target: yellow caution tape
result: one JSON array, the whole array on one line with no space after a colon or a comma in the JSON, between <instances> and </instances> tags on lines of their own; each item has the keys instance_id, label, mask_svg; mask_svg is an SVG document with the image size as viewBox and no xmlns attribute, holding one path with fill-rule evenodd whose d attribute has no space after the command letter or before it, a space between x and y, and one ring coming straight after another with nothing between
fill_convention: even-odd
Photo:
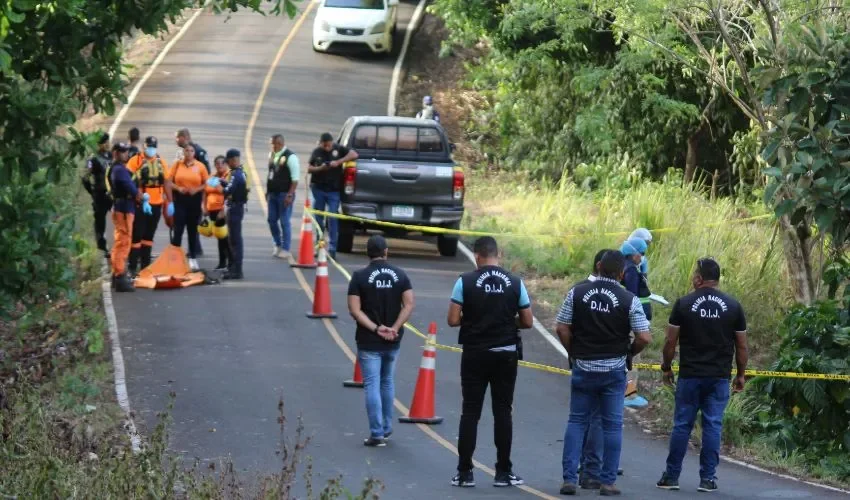
<instances>
[{"instance_id":1,"label":"yellow caution tape","mask_svg":"<svg viewBox=\"0 0 850 500\"><path fill-rule=\"evenodd\" d=\"M850 381L850 375L786 372L759 370L747 370L745 375L778 378L809 379L836 381ZM430 337L408 322L404 326L416 335L425 340L427 344L441 350L452 352L463 352L462 347L441 344L433 342ZM565 375L572 375L570 370L548 365L524 361L519 361L520 366L550 373ZM638 370L661 371L661 364L634 363L632 368ZM328 261L332 263L339 272L350 282L351 274L340 264L328 255ZM312 215L314 227L318 228L320 239L322 234L321 229ZM679 366L673 365L673 371L678 372ZM310 211L314 213L323 214L327 212ZM763 218L762 215L756 218Z\"/></svg>"},{"instance_id":2,"label":"yellow caution tape","mask_svg":"<svg viewBox=\"0 0 850 500\"><path fill-rule=\"evenodd\" d=\"M525 237L555 239L565 239L586 236L594 233L576 233L564 235L560 235L529 233L519 233L511 232L497 233L482 231L462 230L385 221L381 221L342 214L306 208L305 209L311 216L316 215L367 224L405 230L409 231L436 234L452 234L462 236ZM715 227L727 224L752 222L773 217L773 214L764 214L747 218L733 219L705 225L705 227ZM664 228L650 229L651 233L661 233L679 231L681 227L668 227ZM609 232L601 233L602 236L611 236L630 235L629 231Z\"/></svg>"}]
</instances>

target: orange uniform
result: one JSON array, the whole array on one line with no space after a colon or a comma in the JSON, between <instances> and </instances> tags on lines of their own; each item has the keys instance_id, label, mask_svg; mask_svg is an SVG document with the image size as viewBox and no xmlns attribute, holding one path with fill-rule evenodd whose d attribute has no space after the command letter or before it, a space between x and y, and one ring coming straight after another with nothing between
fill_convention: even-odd
<instances>
[{"instance_id":1,"label":"orange uniform","mask_svg":"<svg viewBox=\"0 0 850 500\"><path fill-rule=\"evenodd\" d=\"M168 165L162 158L158 156L154 158L146 158L144 154L137 154L128 161L127 167L133 175L134 179L143 193L148 193L150 197L149 203L155 206L162 205L165 199L164 188L164 182L168 175ZM143 167L147 167L147 172L143 172Z\"/></svg>"},{"instance_id":2,"label":"orange uniform","mask_svg":"<svg viewBox=\"0 0 850 500\"><path fill-rule=\"evenodd\" d=\"M206 195L206 204L205 208L207 212L214 212L223 210L225 200L223 187L220 185L215 187L211 187L207 185L205 189ZM223 176L216 175L217 177L224 178Z\"/></svg>"},{"instance_id":3,"label":"orange uniform","mask_svg":"<svg viewBox=\"0 0 850 500\"><path fill-rule=\"evenodd\" d=\"M178 160L172 167L168 174L167 178L173 182L175 186L185 188L194 189L200 187L206 183L209 177L206 167L199 161L195 160L191 166L186 165L183 160Z\"/></svg>"}]
</instances>

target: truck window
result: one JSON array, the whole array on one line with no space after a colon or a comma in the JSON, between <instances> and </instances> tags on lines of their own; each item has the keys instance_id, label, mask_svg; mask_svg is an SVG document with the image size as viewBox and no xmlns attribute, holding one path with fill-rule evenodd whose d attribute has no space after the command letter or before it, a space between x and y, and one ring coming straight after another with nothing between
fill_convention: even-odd
<instances>
[{"instance_id":1,"label":"truck window","mask_svg":"<svg viewBox=\"0 0 850 500\"><path fill-rule=\"evenodd\" d=\"M355 150L372 150L376 149L377 139L377 131L375 126L364 125L357 128L352 145Z\"/></svg>"},{"instance_id":2,"label":"truck window","mask_svg":"<svg viewBox=\"0 0 850 500\"><path fill-rule=\"evenodd\" d=\"M411 152L416 152L417 148L417 127L398 127L398 151Z\"/></svg>"},{"instance_id":3,"label":"truck window","mask_svg":"<svg viewBox=\"0 0 850 500\"><path fill-rule=\"evenodd\" d=\"M444 150L442 141L438 131L433 128L420 128L418 140L419 150L420 153L442 153Z\"/></svg>"},{"instance_id":4,"label":"truck window","mask_svg":"<svg viewBox=\"0 0 850 500\"><path fill-rule=\"evenodd\" d=\"M382 150L396 150L398 135L398 128L395 126L378 126L377 141L377 149Z\"/></svg>"}]
</instances>

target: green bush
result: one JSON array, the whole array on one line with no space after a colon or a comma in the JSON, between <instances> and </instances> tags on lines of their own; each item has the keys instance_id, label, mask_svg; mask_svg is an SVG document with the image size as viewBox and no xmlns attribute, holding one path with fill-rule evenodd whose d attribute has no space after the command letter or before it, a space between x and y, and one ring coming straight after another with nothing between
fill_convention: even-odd
<instances>
[{"instance_id":1,"label":"green bush","mask_svg":"<svg viewBox=\"0 0 850 500\"><path fill-rule=\"evenodd\" d=\"M822 467L845 479L850 478L850 465L847 460L850 449L850 383L839 381L768 378L754 381L756 390L763 391L767 399L769 411L762 412L763 429L768 431L785 454L800 453L814 466ZM847 374L850 362L850 314L847 304L828 299L809 306L795 306L785 318L780 329L782 341L773 370L812 373Z\"/></svg>"}]
</instances>

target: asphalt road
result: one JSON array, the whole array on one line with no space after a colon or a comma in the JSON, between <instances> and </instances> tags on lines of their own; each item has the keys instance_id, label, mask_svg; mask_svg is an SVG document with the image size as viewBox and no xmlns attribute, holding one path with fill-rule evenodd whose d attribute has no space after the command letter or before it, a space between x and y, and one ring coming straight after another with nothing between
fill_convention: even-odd
<instances>
[{"instance_id":1,"label":"asphalt road","mask_svg":"<svg viewBox=\"0 0 850 500\"><path fill-rule=\"evenodd\" d=\"M114 296L127 373L130 399L141 428L150 430L174 391L177 395L173 413L172 448L190 459L196 457L205 462L231 457L243 475L277 470L277 399L283 396L290 423L299 415L312 442L305 452L312 457L316 485L338 475L355 490L366 476L378 477L386 486L382 497L398 499L531 497L534 492L491 488L487 474L476 470L479 488L460 491L448 486L457 461L453 451L460 411L459 355L440 351L437 363L437 412L446 419L429 435L416 426L397 423L391 444L385 449L366 449L361 445L368 432L362 390L342 388L341 381L351 376L352 365L323 322L305 318L311 303L288 264L271 257L272 245L258 193L254 190L245 223L245 281L173 291L146 291ZM166 57L127 114L120 133L132 125L160 139L161 154L171 161L176 151L172 138L179 127L189 127L195 140L216 156L231 147L243 148L247 126L265 76L282 41L291 31L296 21L240 12L229 18L204 13ZM312 12L293 38L277 68L253 132L254 162L264 171L270 134L282 132L304 164L321 131L337 132L348 115L385 113L394 57L315 54L310 47ZM515 403L514 463L516 472L541 493L558 496L562 442L568 411L569 379L561 376L521 368ZM424 331L431 320L440 324L439 341L454 344L457 334L443 325L450 291L458 274L471 268L465 257L440 258L432 242L390 240L391 260L409 272L418 300L412 323ZM672 498L678 494L653 488L664 466L667 441L651 438L627 424L622 464L626 473L617 483L630 498ZM721 498L844 498L839 494L723 463L718 472ZM410 402L419 366L422 342L410 333L403 343L396 381L397 397L405 406ZM354 323L345 312L346 279L335 269L331 268L333 304L340 317L332 323L350 348L354 348ZM536 331L525 333L527 360L563 365L563 359ZM495 460L488 404L481 422L476 458L490 467ZM686 458L679 497L694 497L698 481L696 452ZM357 238L353 255L340 255L340 263L350 270L366 264L363 238ZM203 267L213 269L217 259L214 240L204 240ZM401 3L397 48L415 5ZM305 191L299 190L293 229L296 243ZM155 240L157 252L167 244L168 235L163 224ZM312 286L313 271L302 273Z\"/></svg>"}]
</instances>

